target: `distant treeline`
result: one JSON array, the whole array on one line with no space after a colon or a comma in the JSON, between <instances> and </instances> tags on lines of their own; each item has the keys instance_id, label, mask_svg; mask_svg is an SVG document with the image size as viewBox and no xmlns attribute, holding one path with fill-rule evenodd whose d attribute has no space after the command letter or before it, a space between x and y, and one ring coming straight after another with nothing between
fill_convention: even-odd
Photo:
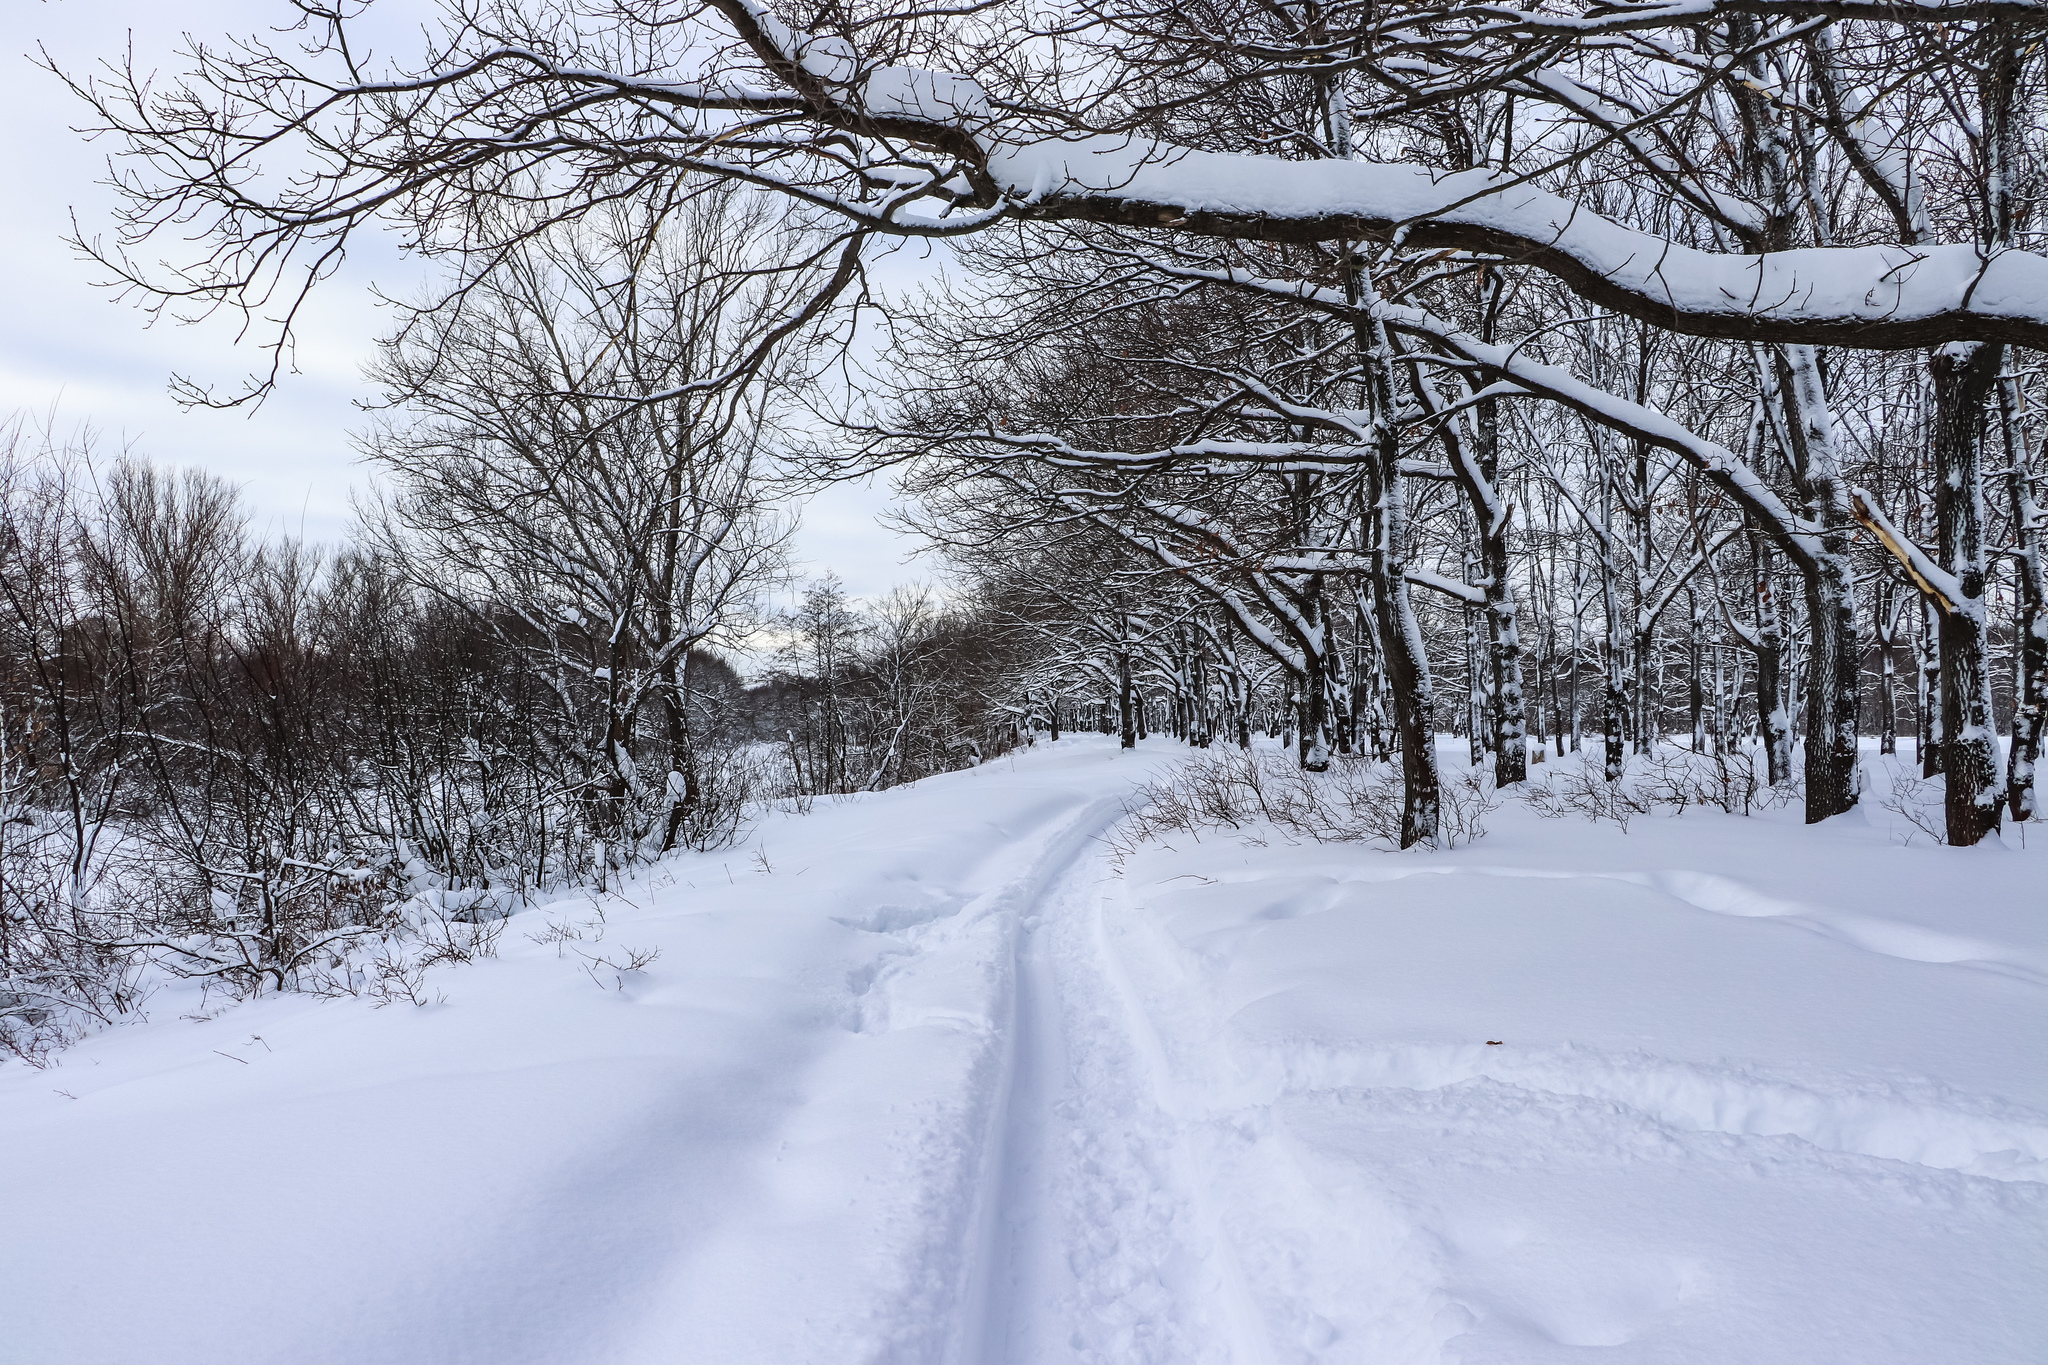
<instances>
[{"instance_id":1,"label":"distant treeline","mask_svg":"<svg viewBox=\"0 0 2048 1365\"><path fill-rule=\"evenodd\" d=\"M780 558L755 556L745 590L727 592L718 619L692 618L682 649L660 628L689 605L618 592L633 608L603 620L536 591L537 575L450 574L389 521L336 548L256 538L235 489L211 475L30 445L17 431L0 469L0 1017L9 1046L31 1055L71 1030L130 1010L153 963L238 993L347 986L359 945L403 932L406 905L427 897L442 920L487 921L551 887L607 883L624 867L680 847L709 848L733 839L760 804L881 787L971 763L1013 741L1016 717L983 701L975 675L1001 667L984 630L915 589L857 610L833 580L813 584L792 614L763 613L758 596L783 571ZM751 636L780 646L766 677L750 687L713 646Z\"/></svg>"}]
</instances>

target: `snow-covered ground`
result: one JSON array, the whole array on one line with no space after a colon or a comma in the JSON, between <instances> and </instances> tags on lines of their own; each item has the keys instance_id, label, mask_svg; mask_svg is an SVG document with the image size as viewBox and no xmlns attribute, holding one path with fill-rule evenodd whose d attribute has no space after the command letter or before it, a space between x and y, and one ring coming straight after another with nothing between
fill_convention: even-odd
<instances>
[{"instance_id":1,"label":"snow-covered ground","mask_svg":"<svg viewBox=\"0 0 2048 1365\"><path fill-rule=\"evenodd\" d=\"M1134 781L1185 752L1157 741L1132 756L1085 735L967 772L769 822L746 850L674 860L616 896L563 902L510 920L499 959L435 971L427 1007L285 998L103 1033L46 1070L0 1069L0 1361L56 1365L207 1362L891 1362L1685 1362L2034 1365L2048 1344L2048 892L2041 849L1902 847L1876 814L1806 830L1793 815L1638 817L1627 832L1503 808L1484 841L1446 854L1179 838L1117 864L1102 843Z\"/></svg>"}]
</instances>

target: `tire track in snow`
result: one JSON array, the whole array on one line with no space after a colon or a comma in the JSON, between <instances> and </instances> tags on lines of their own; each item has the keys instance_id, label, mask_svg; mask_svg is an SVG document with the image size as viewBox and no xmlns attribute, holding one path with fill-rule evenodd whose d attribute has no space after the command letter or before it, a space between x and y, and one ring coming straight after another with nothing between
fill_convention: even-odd
<instances>
[{"instance_id":1,"label":"tire track in snow","mask_svg":"<svg viewBox=\"0 0 2048 1365\"><path fill-rule=\"evenodd\" d=\"M991 1107L975 1258L957 1358L961 1365L1036 1365L1052 1361L1264 1365L1272 1359L1257 1313L1206 1196L1204 1176L1171 1097L1162 1051L1107 955L1098 915L1105 868L1090 844L1120 813L1120 804L1098 802L1057 841L1033 872L1034 892L1017 904L1012 944L1007 1051L999 1095Z\"/></svg>"}]
</instances>

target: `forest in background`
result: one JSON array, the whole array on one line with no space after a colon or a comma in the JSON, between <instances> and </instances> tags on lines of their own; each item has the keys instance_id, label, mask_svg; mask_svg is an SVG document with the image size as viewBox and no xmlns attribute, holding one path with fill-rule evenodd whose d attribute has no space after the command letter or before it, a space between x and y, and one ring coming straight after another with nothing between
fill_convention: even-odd
<instances>
[{"instance_id":1,"label":"forest in background","mask_svg":"<svg viewBox=\"0 0 2048 1365\"><path fill-rule=\"evenodd\" d=\"M344 547L256 541L231 489L204 475L66 449L17 423L0 480L0 1020L22 1056L133 1009L150 972L203 977L225 990L407 991L423 955L473 953L526 897L736 837L753 809L912 782L1075 727L1240 751L1273 734L1324 835L1349 818L1400 849L1472 836L1474 809L1519 792L1559 813L1798 803L1817 822L1864 800L1865 739L1894 764L1929 836L1968 846L2034 817L2048 669L2038 479L2048 268L2040 256L2045 11L2030 3L1368 4L769 9L621 4L450 6L427 51L373 77L357 67L346 13L307 9L290 43L192 48L190 73L164 84L122 67L68 77L115 148L121 233L80 242L153 310L270 319L355 232L381 221L448 272L382 339L362 449L380 489ZM891 476L945 586L856 604L825 579L780 613L792 506L822 479ZM894 238L947 239L944 273L923 290L883 289L870 272ZM1212 787L1161 793L1225 819L1273 773L1222 766ZM183 389L194 403L259 400L288 356L289 306L247 393ZM172 224L199 250L173 269L134 252ZM287 185L251 177L260 159L305 170ZM726 661L746 648L773 661L749 680ZM1444 771L1437 735L1463 739L1463 770Z\"/></svg>"}]
</instances>

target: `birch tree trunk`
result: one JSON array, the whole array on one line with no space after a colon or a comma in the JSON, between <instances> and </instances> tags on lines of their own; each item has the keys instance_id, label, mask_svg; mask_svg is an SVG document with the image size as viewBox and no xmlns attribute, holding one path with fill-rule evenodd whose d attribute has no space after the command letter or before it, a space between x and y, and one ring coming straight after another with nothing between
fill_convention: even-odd
<instances>
[{"instance_id":1,"label":"birch tree trunk","mask_svg":"<svg viewBox=\"0 0 2048 1365\"><path fill-rule=\"evenodd\" d=\"M1784 690L1784 629L1778 606L1772 552L1762 535L1750 534L1756 601L1757 623L1757 694L1759 735L1766 753L1768 779L1774 786L1791 779L1791 726L1786 710Z\"/></svg>"},{"instance_id":2,"label":"birch tree trunk","mask_svg":"<svg viewBox=\"0 0 2048 1365\"><path fill-rule=\"evenodd\" d=\"M1879 706L1880 754L1893 756L1896 752L1896 649L1899 606L1895 582L1888 576L1878 581L1873 617L1879 663Z\"/></svg>"},{"instance_id":3,"label":"birch tree trunk","mask_svg":"<svg viewBox=\"0 0 2048 1365\"><path fill-rule=\"evenodd\" d=\"M1923 779L1938 775L1944 771L1944 751L1940 701L1941 691L1940 653L1937 642L1938 633L1937 614L1932 602L1923 598L1921 602L1921 628L1915 640L1917 727L1916 745Z\"/></svg>"},{"instance_id":4,"label":"birch tree trunk","mask_svg":"<svg viewBox=\"0 0 2048 1365\"><path fill-rule=\"evenodd\" d=\"M1706 752L1707 743L1704 613L1694 594L1689 593L1688 630L1688 654L1690 741L1691 751L1696 755Z\"/></svg>"},{"instance_id":5,"label":"birch tree trunk","mask_svg":"<svg viewBox=\"0 0 2048 1365\"><path fill-rule=\"evenodd\" d=\"M1476 770L1485 762L1488 746L1488 732L1491 727L1487 677L1492 665L1490 653L1481 648L1478 611L1467 602L1461 606L1459 615L1463 628L1466 672L1465 723L1468 734L1468 765ZM1476 557L1471 548L1471 528L1469 510L1461 507L1460 532L1467 545L1462 561L1461 580L1466 587L1473 587L1478 576Z\"/></svg>"},{"instance_id":6,"label":"birch tree trunk","mask_svg":"<svg viewBox=\"0 0 2048 1365\"><path fill-rule=\"evenodd\" d=\"M2008 767L2007 798L2012 819L2019 823L2036 817L2035 776L2048 720L2048 587L2041 550L2042 514L2033 496L2030 445L2020 425L2018 385L2009 361L2000 383L2000 415L2009 472L2008 477L2017 546L2015 556L2018 597L2014 626L2017 657L2017 684Z\"/></svg>"},{"instance_id":7,"label":"birch tree trunk","mask_svg":"<svg viewBox=\"0 0 2048 1365\"><path fill-rule=\"evenodd\" d=\"M1478 538L1481 569L1485 577L1485 612L1491 657L1491 713L1496 786L1503 788L1527 780L1527 717L1517 608L1511 574L1511 527L1513 508L1501 501L1498 494L1500 427L1498 400L1487 398L1479 401L1475 415L1474 453L1478 471L1490 497L1474 507L1481 519ZM1481 338L1490 344L1496 340L1502 292L1501 272L1488 266L1480 272Z\"/></svg>"},{"instance_id":8,"label":"birch tree trunk","mask_svg":"<svg viewBox=\"0 0 2048 1365\"><path fill-rule=\"evenodd\" d=\"M1602 644L1604 757L1604 776L1610 783L1624 776L1626 752L1625 729L1627 710L1625 632L1617 590L1612 521L1613 471L1603 458L1600 472L1602 533L1598 548L1599 555L1598 576L1604 621Z\"/></svg>"}]
</instances>

